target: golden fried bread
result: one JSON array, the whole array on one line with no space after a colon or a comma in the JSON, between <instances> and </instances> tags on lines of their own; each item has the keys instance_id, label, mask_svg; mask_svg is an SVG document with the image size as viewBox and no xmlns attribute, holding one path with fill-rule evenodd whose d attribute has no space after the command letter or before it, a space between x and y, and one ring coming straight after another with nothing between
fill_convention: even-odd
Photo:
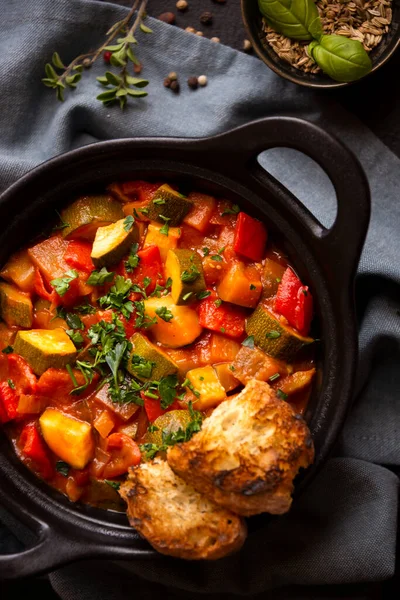
<instances>
[{"instance_id":1,"label":"golden fried bread","mask_svg":"<svg viewBox=\"0 0 400 600\"><path fill-rule=\"evenodd\" d=\"M244 520L224 508L218 506L196 491L173 472L167 462L156 458L153 462L144 463L130 470L127 481L120 488L120 494L127 503L127 512L130 523L158 552L185 559L218 559L240 549L246 537L247 530Z\"/></svg>"},{"instance_id":2,"label":"golden fried bread","mask_svg":"<svg viewBox=\"0 0 400 600\"><path fill-rule=\"evenodd\" d=\"M253 380L235 397L220 404L204 422L201 430L189 441L168 449L167 460L173 471L198 491L221 506L243 516L249 516L264 512L282 514L288 511L292 502L293 480L301 467L307 467L314 459L314 449L309 430L301 416L296 414L288 403L277 398L274 390L265 382Z\"/></svg>"}]
</instances>

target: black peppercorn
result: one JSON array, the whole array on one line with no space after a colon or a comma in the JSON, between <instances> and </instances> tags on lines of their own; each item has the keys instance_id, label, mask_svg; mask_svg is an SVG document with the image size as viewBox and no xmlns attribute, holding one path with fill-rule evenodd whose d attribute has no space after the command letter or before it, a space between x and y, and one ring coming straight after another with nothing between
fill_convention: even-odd
<instances>
[{"instance_id":1,"label":"black peppercorn","mask_svg":"<svg viewBox=\"0 0 400 600\"><path fill-rule=\"evenodd\" d=\"M211 12L204 12L200 17L200 22L205 25L209 25L212 24L213 16Z\"/></svg>"},{"instance_id":2,"label":"black peppercorn","mask_svg":"<svg viewBox=\"0 0 400 600\"><path fill-rule=\"evenodd\" d=\"M190 77L187 81L189 87L194 90L198 88L198 81L197 77L193 76L194 77Z\"/></svg>"},{"instance_id":3,"label":"black peppercorn","mask_svg":"<svg viewBox=\"0 0 400 600\"><path fill-rule=\"evenodd\" d=\"M171 82L172 84L170 77L169 79L168 77L164 79L164 87L169 88L171 87Z\"/></svg>"},{"instance_id":4,"label":"black peppercorn","mask_svg":"<svg viewBox=\"0 0 400 600\"><path fill-rule=\"evenodd\" d=\"M180 86L178 80L173 80L170 85L170 89L176 93L178 93L180 89Z\"/></svg>"}]
</instances>

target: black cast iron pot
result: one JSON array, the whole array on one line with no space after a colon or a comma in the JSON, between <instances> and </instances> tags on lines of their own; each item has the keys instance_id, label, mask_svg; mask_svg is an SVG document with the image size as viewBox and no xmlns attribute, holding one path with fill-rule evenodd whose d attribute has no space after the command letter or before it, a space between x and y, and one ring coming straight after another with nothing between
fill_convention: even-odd
<instances>
[{"instance_id":1,"label":"black cast iron pot","mask_svg":"<svg viewBox=\"0 0 400 600\"><path fill-rule=\"evenodd\" d=\"M306 415L316 446L316 463L301 477L296 488L296 494L300 493L326 459L342 425L351 399L357 354L357 331L353 297L353 280L369 222L370 204L368 184L360 165L351 152L329 134L309 122L289 117L277 117L264 119L211 138L197 139L126 139L93 144L60 156L34 169L7 190L0 198L0 221L4 227L0 235L0 265L20 246L29 242L54 214L54 210L80 193L116 180L151 177L187 183L199 189L227 197L266 222L272 234L282 238L282 242L300 276L310 285L315 301L319 335L318 375ZM125 515L75 504L36 478L18 459L2 431L0 441L0 503L36 535L35 543L19 554L0 556L0 578L15 578L46 572L72 561L85 558L140 559L158 557L148 544L129 526ZM334 183L338 204L337 218L331 229L326 230L294 196L258 165L257 157L263 150L279 146L295 148L307 154L323 167ZM265 527L270 517L266 515L253 520L252 527Z\"/></svg>"}]
</instances>

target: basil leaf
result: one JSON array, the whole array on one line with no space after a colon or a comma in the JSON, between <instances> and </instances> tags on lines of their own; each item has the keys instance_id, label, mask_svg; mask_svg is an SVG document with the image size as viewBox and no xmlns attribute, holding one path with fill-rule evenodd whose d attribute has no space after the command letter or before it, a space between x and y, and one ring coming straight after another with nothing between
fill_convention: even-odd
<instances>
[{"instance_id":1,"label":"basil leaf","mask_svg":"<svg viewBox=\"0 0 400 600\"><path fill-rule=\"evenodd\" d=\"M355 81L365 76L371 71L372 65L371 61L363 46L359 41L350 39L346 37L337 35L323 35L319 41L313 41L308 47L308 54L326 74L336 81L343 82L348 82Z\"/></svg>"},{"instance_id":2,"label":"basil leaf","mask_svg":"<svg viewBox=\"0 0 400 600\"><path fill-rule=\"evenodd\" d=\"M258 0L259 9L269 24L275 31L295 40L310 40L314 38L320 38L322 34L322 26L317 8L313 0Z\"/></svg>"}]
</instances>

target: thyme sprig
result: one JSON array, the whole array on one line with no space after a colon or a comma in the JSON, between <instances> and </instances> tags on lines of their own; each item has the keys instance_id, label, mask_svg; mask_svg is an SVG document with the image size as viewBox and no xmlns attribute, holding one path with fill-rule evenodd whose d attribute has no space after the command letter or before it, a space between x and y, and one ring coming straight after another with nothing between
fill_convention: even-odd
<instances>
[{"instance_id":1,"label":"thyme sprig","mask_svg":"<svg viewBox=\"0 0 400 600\"><path fill-rule=\"evenodd\" d=\"M98 95L97 99L107 106L118 102L121 108L125 107L128 97L136 98L146 96L147 92L142 89L149 84L147 80L131 76L128 71L128 64L141 65L131 47L138 43L134 35L138 28L145 33L152 33L152 30L143 23L145 16L145 11L148 0L135 0L134 4L126 17L113 25L107 33L107 39L99 48L80 55L71 61L69 65L65 65L57 51L53 53L51 62L45 65L46 77L41 80L46 86L56 90L57 100L64 101L64 92L66 88L75 89L82 76L83 70L91 67L105 50L110 52L110 64L120 70L117 74L107 70L105 75L96 79L108 89ZM135 13L137 13L132 25L128 27Z\"/></svg>"}]
</instances>

